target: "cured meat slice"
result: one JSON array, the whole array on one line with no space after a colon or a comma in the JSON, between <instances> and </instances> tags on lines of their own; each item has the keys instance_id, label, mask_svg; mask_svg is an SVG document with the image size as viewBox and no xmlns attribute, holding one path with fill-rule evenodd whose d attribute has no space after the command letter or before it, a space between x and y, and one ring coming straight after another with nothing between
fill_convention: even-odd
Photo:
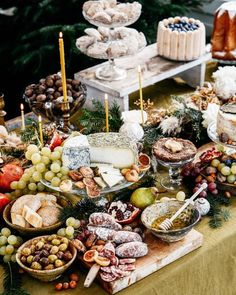
<instances>
[{"instance_id":1,"label":"cured meat slice","mask_svg":"<svg viewBox=\"0 0 236 295\"><path fill-rule=\"evenodd\" d=\"M141 237L138 233L127 231L119 231L114 234L113 240L116 244L120 244L129 242L140 241L141 243L142 239Z\"/></svg>"},{"instance_id":2,"label":"cured meat slice","mask_svg":"<svg viewBox=\"0 0 236 295\"><path fill-rule=\"evenodd\" d=\"M119 262L120 265L129 264L135 263L136 261L136 259L134 258L123 258L125 259L120 259Z\"/></svg>"},{"instance_id":3,"label":"cured meat slice","mask_svg":"<svg viewBox=\"0 0 236 295\"><path fill-rule=\"evenodd\" d=\"M103 281L107 282L111 282L117 279L117 278L114 274L105 272L100 272L100 276Z\"/></svg>"},{"instance_id":4,"label":"cured meat slice","mask_svg":"<svg viewBox=\"0 0 236 295\"><path fill-rule=\"evenodd\" d=\"M89 221L90 225L91 225L108 228L115 230L121 230L122 228L122 226L115 221L115 218L110 215L106 213L101 213L102 212L98 213L92 213L89 218Z\"/></svg>"},{"instance_id":5,"label":"cured meat slice","mask_svg":"<svg viewBox=\"0 0 236 295\"><path fill-rule=\"evenodd\" d=\"M104 241L112 240L115 233L115 231L111 229L103 227L100 227L88 225L87 227L89 231L97 235L98 239L100 239Z\"/></svg>"},{"instance_id":6,"label":"cured meat slice","mask_svg":"<svg viewBox=\"0 0 236 295\"><path fill-rule=\"evenodd\" d=\"M136 269L135 265L133 264L123 264L125 265L120 265L118 266L120 270L121 269L123 271L132 271Z\"/></svg>"},{"instance_id":7,"label":"cured meat slice","mask_svg":"<svg viewBox=\"0 0 236 295\"><path fill-rule=\"evenodd\" d=\"M101 256L106 257L110 259L111 257L115 256L115 248L113 244L112 245L112 241L111 243L110 241L106 243L104 247L100 253Z\"/></svg>"},{"instance_id":8,"label":"cured meat slice","mask_svg":"<svg viewBox=\"0 0 236 295\"><path fill-rule=\"evenodd\" d=\"M116 254L118 257L125 258L135 258L144 256L148 253L148 249L147 244L146 244L142 242L139 242L135 241L137 242L132 242L126 243L119 245L116 249Z\"/></svg>"},{"instance_id":9,"label":"cured meat slice","mask_svg":"<svg viewBox=\"0 0 236 295\"><path fill-rule=\"evenodd\" d=\"M107 273L112 273L111 268L110 266L106 267L101 267L100 270Z\"/></svg>"}]
</instances>

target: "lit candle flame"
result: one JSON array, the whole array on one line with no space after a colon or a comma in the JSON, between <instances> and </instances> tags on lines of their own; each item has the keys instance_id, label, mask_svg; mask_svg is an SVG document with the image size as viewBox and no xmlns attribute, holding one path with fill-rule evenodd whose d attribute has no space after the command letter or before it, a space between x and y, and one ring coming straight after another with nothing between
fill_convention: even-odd
<instances>
[{"instance_id":1,"label":"lit candle flame","mask_svg":"<svg viewBox=\"0 0 236 295\"><path fill-rule=\"evenodd\" d=\"M24 109L24 106L21 102L20 107L21 111L25 110Z\"/></svg>"},{"instance_id":2,"label":"lit candle flame","mask_svg":"<svg viewBox=\"0 0 236 295\"><path fill-rule=\"evenodd\" d=\"M108 94L105 94L105 100L108 100Z\"/></svg>"},{"instance_id":3,"label":"lit candle flame","mask_svg":"<svg viewBox=\"0 0 236 295\"><path fill-rule=\"evenodd\" d=\"M42 121L41 115L39 115L38 118L38 122L41 123Z\"/></svg>"},{"instance_id":4,"label":"lit candle flame","mask_svg":"<svg viewBox=\"0 0 236 295\"><path fill-rule=\"evenodd\" d=\"M59 38L63 38L63 33L61 32L59 32Z\"/></svg>"},{"instance_id":5,"label":"lit candle flame","mask_svg":"<svg viewBox=\"0 0 236 295\"><path fill-rule=\"evenodd\" d=\"M142 66L138 65L138 72L141 73L141 67Z\"/></svg>"}]
</instances>

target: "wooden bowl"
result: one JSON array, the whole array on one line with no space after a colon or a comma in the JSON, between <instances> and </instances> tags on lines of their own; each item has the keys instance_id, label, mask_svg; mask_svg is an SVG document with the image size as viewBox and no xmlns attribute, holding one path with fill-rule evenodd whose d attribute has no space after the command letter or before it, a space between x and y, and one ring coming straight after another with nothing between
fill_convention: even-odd
<instances>
[{"instance_id":1,"label":"wooden bowl","mask_svg":"<svg viewBox=\"0 0 236 295\"><path fill-rule=\"evenodd\" d=\"M19 266L26 272L33 277L42 281L47 282L53 281L60 277L62 274L64 272L69 268L74 261L77 255L77 251L76 249L70 241L69 243L69 249L73 256L71 260L64 265L60 267L50 270L35 270L28 267L23 264L20 259L21 257L21 253L22 249L26 247L32 243L35 239L43 238L47 238L49 236L47 235L45 236L41 236L30 240L21 245L17 251L16 256L16 260Z\"/></svg>"},{"instance_id":2,"label":"wooden bowl","mask_svg":"<svg viewBox=\"0 0 236 295\"><path fill-rule=\"evenodd\" d=\"M7 204L7 205L4 209L3 214L3 218L7 225L11 228L19 232L20 234L30 236L38 236L43 234L47 234L53 232L55 232L58 228L62 226L63 223L62 222L58 222L53 225L47 227L35 228L25 228L18 225L16 225L12 224L10 214L12 205L14 204L15 200ZM66 201L69 206L69 202L63 198L61 197L57 197L58 202L59 204L62 202Z\"/></svg>"}]
</instances>

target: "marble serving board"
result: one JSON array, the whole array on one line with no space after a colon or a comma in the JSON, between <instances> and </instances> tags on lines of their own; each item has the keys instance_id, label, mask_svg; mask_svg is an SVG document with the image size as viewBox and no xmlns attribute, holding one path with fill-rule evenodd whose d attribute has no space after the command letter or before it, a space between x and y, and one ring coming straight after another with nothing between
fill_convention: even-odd
<instances>
[{"instance_id":1,"label":"marble serving board","mask_svg":"<svg viewBox=\"0 0 236 295\"><path fill-rule=\"evenodd\" d=\"M98 280L101 286L110 294L114 294L128 287L138 281L153 273L167 265L175 261L185 255L189 253L202 246L203 242L203 235L194 229L189 232L185 238L180 241L172 243L167 243L160 240L153 235L148 231L146 235L145 241L148 245L149 251L145 257L139 258L136 261L136 270L131 272L130 276L125 277L109 283L102 281L99 276ZM85 266L89 268L91 265L84 262L80 256L78 260L82 261Z\"/></svg>"}]
</instances>

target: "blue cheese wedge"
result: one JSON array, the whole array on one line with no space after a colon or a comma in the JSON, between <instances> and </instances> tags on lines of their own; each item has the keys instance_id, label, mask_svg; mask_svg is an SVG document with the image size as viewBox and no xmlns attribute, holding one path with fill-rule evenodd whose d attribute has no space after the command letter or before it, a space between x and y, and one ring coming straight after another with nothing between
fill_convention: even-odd
<instances>
[{"instance_id":1,"label":"blue cheese wedge","mask_svg":"<svg viewBox=\"0 0 236 295\"><path fill-rule=\"evenodd\" d=\"M101 163L112 164L114 168L117 168L121 169L129 167L137 163L138 151L136 143L132 141L127 137L119 133L110 132L108 133L99 133L91 134L87 136L90 148L90 158L91 162Z\"/></svg>"},{"instance_id":2,"label":"blue cheese wedge","mask_svg":"<svg viewBox=\"0 0 236 295\"><path fill-rule=\"evenodd\" d=\"M106 173L102 173L101 175L103 179L107 184L110 188L120 183L120 182L124 180L124 177L121 175L122 176L118 175L110 174Z\"/></svg>"},{"instance_id":3,"label":"blue cheese wedge","mask_svg":"<svg viewBox=\"0 0 236 295\"><path fill-rule=\"evenodd\" d=\"M63 149L62 158L63 166L65 166L72 170L77 169L83 166L89 166L90 164L90 156L89 145L88 141L87 136L83 135L79 135L67 140L64 145Z\"/></svg>"}]
</instances>

